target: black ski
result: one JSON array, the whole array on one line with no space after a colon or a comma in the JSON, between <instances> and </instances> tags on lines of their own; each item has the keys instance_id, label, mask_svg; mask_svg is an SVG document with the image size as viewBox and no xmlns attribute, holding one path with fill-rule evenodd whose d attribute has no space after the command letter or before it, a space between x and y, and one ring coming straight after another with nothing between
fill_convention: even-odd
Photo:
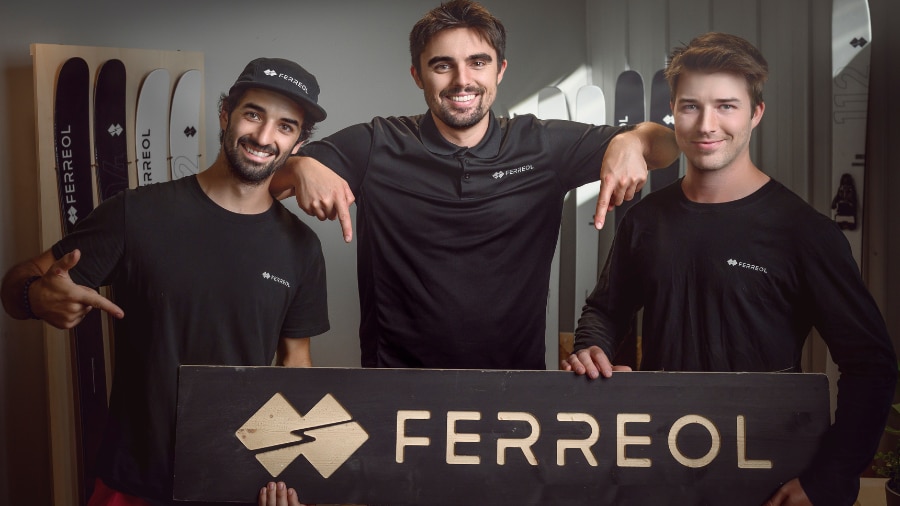
<instances>
[{"instance_id":1,"label":"black ski","mask_svg":"<svg viewBox=\"0 0 900 506\"><path fill-rule=\"evenodd\" d=\"M90 137L90 73L86 61L76 57L65 61L57 79L54 114L54 137L60 207L64 234L70 233L81 219L88 215L93 209ZM91 311L73 331L72 355L76 413L76 441L78 452L79 504L86 504L93 490L95 476L94 463L106 421L107 401L103 334L99 311Z\"/></svg>"},{"instance_id":2,"label":"black ski","mask_svg":"<svg viewBox=\"0 0 900 506\"><path fill-rule=\"evenodd\" d=\"M637 71L628 70L621 73L617 79L615 92L614 107L615 124L619 126L634 125L644 121L645 115L645 102L643 81L641 76ZM618 226L624 213L633 205L639 201L641 196L639 191L631 201L626 201L620 206L615 209L615 225Z\"/></svg>"},{"instance_id":3,"label":"black ski","mask_svg":"<svg viewBox=\"0 0 900 506\"><path fill-rule=\"evenodd\" d=\"M643 81L641 76L637 71L628 70L621 73L617 79L615 91L614 108L614 117L616 126L633 125L644 121L645 116L645 99ZM613 363L617 365L628 365L634 368L639 364L639 346L636 330L637 319L634 318L628 333L622 341L619 348L614 351ZM615 209L615 225L617 230L626 211L640 200L642 194L638 192L631 201L626 201Z\"/></svg>"},{"instance_id":4,"label":"black ski","mask_svg":"<svg viewBox=\"0 0 900 506\"><path fill-rule=\"evenodd\" d=\"M670 106L670 90L664 75L664 70L659 70L654 75L651 86L650 111L650 121L660 124L674 130L674 120ZM676 159L671 165L665 168L650 171L650 190L655 191L676 181L679 176L680 161Z\"/></svg>"},{"instance_id":5,"label":"black ski","mask_svg":"<svg viewBox=\"0 0 900 506\"><path fill-rule=\"evenodd\" d=\"M103 201L128 187L127 155L126 102L126 71L122 61L115 59L107 60L101 67L97 79L94 97L94 136L99 198Z\"/></svg>"}]
</instances>

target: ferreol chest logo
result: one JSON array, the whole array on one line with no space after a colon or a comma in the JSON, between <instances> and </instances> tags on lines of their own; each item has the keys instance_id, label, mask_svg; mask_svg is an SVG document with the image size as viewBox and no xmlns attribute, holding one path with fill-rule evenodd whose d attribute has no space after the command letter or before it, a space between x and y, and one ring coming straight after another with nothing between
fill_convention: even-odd
<instances>
[{"instance_id":1,"label":"ferreol chest logo","mask_svg":"<svg viewBox=\"0 0 900 506\"><path fill-rule=\"evenodd\" d=\"M235 435L247 449L256 452L256 458L274 478L300 455L304 455L311 465L326 479L355 453L369 437L367 433L336 400L330 393L326 395L303 417L281 394L277 393L237 430Z\"/></svg>"}]
</instances>

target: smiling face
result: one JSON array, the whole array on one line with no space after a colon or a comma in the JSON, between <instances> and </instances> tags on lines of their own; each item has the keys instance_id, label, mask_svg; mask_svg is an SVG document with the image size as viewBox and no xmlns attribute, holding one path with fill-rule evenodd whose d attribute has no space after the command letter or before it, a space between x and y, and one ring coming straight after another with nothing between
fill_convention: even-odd
<instances>
[{"instance_id":1,"label":"smiling face","mask_svg":"<svg viewBox=\"0 0 900 506\"><path fill-rule=\"evenodd\" d=\"M475 31L467 28L455 28L440 31L432 37L420 57L421 73L412 67L411 72L417 85L423 90L426 102L439 128L460 131L479 129L486 131L488 113L496 97L497 89L506 67L506 61L498 62L496 50Z\"/></svg>"},{"instance_id":2,"label":"smiling face","mask_svg":"<svg viewBox=\"0 0 900 506\"><path fill-rule=\"evenodd\" d=\"M753 108L745 79L740 75L724 72L706 73L686 70L679 78L672 105L675 121L675 133L677 142L688 162L688 169L701 172L753 167L749 152L751 133L761 119L765 107L763 102Z\"/></svg>"},{"instance_id":3,"label":"smiling face","mask_svg":"<svg viewBox=\"0 0 900 506\"><path fill-rule=\"evenodd\" d=\"M220 115L220 127L224 130L223 143L223 152L233 175L245 184L258 185L266 181L279 168L283 165L290 155L299 149L300 128L304 117L304 110L292 100L281 94L259 88L250 88L243 95L233 111L222 111Z\"/></svg>"}]
</instances>

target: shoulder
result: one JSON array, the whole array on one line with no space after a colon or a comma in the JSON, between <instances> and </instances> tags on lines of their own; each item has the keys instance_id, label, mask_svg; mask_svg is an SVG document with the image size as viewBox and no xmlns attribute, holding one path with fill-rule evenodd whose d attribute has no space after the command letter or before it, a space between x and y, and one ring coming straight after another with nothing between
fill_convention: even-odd
<instances>
[{"instance_id":1,"label":"shoulder","mask_svg":"<svg viewBox=\"0 0 900 506\"><path fill-rule=\"evenodd\" d=\"M321 243L316 233L296 214L287 209L282 202L276 201L273 205L273 214L275 218L276 224L281 230L285 232L284 237L288 238L296 246L304 248L312 248L317 250L321 250Z\"/></svg>"}]
</instances>

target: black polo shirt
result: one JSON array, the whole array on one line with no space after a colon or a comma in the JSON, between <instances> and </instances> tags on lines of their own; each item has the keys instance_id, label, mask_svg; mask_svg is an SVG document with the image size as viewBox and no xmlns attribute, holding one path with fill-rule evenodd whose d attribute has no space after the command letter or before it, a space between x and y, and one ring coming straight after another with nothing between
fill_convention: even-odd
<instances>
[{"instance_id":1,"label":"black polo shirt","mask_svg":"<svg viewBox=\"0 0 900 506\"><path fill-rule=\"evenodd\" d=\"M601 162L609 140L623 129L556 120L544 121L529 115L500 120L491 113L489 129L479 145L464 149L443 139L429 113L421 116L376 118L369 123L354 125L303 148L302 154L317 159L345 178L356 196L362 363L366 367L478 368L491 369L545 369L544 342L550 269L560 225L563 200L567 191L599 178Z\"/></svg>"}]
</instances>

